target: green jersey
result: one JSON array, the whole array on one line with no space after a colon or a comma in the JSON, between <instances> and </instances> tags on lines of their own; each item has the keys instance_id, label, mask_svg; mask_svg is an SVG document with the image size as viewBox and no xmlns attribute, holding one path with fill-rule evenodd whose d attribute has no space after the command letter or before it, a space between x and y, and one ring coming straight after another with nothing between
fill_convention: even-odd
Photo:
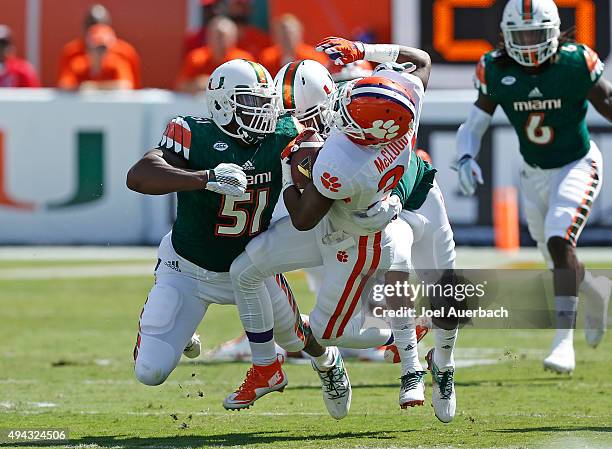
<instances>
[{"instance_id":1,"label":"green jersey","mask_svg":"<svg viewBox=\"0 0 612 449\"><path fill-rule=\"evenodd\" d=\"M565 43L547 65L535 73L529 72L501 51L497 50L484 55L479 62L475 79L476 88L485 96L501 106L518 135L521 155L528 164L546 169L561 167L584 156L590 149L590 137L585 118L587 110L587 93L602 75L603 65L596 53L585 45L574 43Z\"/></svg>"},{"instance_id":2,"label":"green jersey","mask_svg":"<svg viewBox=\"0 0 612 449\"><path fill-rule=\"evenodd\" d=\"M433 186L434 179L436 171L429 163L425 161L413 151L411 155L409 167L392 192L393 195L397 195L400 199L404 210L418 210L425 201L430 190Z\"/></svg>"},{"instance_id":3,"label":"green jersey","mask_svg":"<svg viewBox=\"0 0 612 449\"><path fill-rule=\"evenodd\" d=\"M268 228L274 208L280 195L282 179L280 153L297 135L298 131L292 118L287 116L279 119L275 133L269 135L256 146L246 148L237 143L235 139L224 133L209 119L186 116L173 119L167 127L159 147L172 150L186 161L189 169L198 170L214 169L219 163L233 163L242 167L246 174L248 185L245 194L239 197L224 196L205 189L194 191L178 192L177 218L172 230L172 243L177 254L202 268L217 272L228 272L233 260L241 253L252 238Z\"/></svg>"}]
</instances>

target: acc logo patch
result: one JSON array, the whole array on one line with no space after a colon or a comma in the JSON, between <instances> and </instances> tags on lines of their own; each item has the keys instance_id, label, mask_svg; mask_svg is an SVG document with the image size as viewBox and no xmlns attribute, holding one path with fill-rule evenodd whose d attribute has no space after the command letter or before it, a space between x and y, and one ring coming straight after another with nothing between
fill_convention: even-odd
<instances>
[{"instance_id":1,"label":"acc logo patch","mask_svg":"<svg viewBox=\"0 0 612 449\"><path fill-rule=\"evenodd\" d=\"M507 86L510 86L515 84L516 82L516 78L513 76L507 76L503 78L502 77L501 83Z\"/></svg>"},{"instance_id":2,"label":"acc logo patch","mask_svg":"<svg viewBox=\"0 0 612 449\"><path fill-rule=\"evenodd\" d=\"M214 149L221 152L227 150L229 146L227 143L223 142L216 142L213 146Z\"/></svg>"},{"instance_id":3,"label":"acc logo patch","mask_svg":"<svg viewBox=\"0 0 612 449\"><path fill-rule=\"evenodd\" d=\"M338 190L341 186L341 183L339 182L339 178L335 176L333 176L328 172L324 172L320 179L324 187L329 190L333 192L338 192Z\"/></svg>"}]
</instances>

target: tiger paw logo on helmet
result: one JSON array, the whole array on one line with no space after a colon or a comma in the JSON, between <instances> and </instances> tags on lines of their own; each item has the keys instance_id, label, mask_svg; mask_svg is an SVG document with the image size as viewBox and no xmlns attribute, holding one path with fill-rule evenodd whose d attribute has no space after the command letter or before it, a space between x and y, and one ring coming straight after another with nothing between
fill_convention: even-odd
<instances>
[{"instance_id":1,"label":"tiger paw logo on helmet","mask_svg":"<svg viewBox=\"0 0 612 449\"><path fill-rule=\"evenodd\" d=\"M338 190L341 186L341 183L339 182L339 178L335 176L333 176L328 172L324 172L322 176L321 177L321 181L324 187L329 190L333 192L338 192Z\"/></svg>"},{"instance_id":2,"label":"tiger paw logo on helmet","mask_svg":"<svg viewBox=\"0 0 612 449\"><path fill-rule=\"evenodd\" d=\"M347 252L342 250L337 252L337 260L342 263L344 263L348 262L349 257Z\"/></svg>"},{"instance_id":3,"label":"tiger paw logo on helmet","mask_svg":"<svg viewBox=\"0 0 612 449\"><path fill-rule=\"evenodd\" d=\"M386 121L381 120L377 120L372 123L372 127L368 129L364 129L364 132L372 134L375 137L379 139L392 139L398 135L398 131L400 128L400 126L395 124L395 120L391 119Z\"/></svg>"}]
</instances>

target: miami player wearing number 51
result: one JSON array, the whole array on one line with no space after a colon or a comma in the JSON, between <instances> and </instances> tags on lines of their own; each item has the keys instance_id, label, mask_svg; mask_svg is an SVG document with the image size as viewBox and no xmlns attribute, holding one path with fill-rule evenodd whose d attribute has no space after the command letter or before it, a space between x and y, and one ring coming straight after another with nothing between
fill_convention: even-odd
<instances>
[{"instance_id":1,"label":"miami player wearing number 51","mask_svg":"<svg viewBox=\"0 0 612 449\"><path fill-rule=\"evenodd\" d=\"M127 184L130 189L145 194L178 193L177 217L172 230L160 243L154 283L140 317L136 346L134 350L135 374L139 381L147 385L160 385L175 368L182 354L192 358L198 356L200 343L195 331L211 303L235 304L235 297L228 271L233 260L242 252L249 241L268 227L281 190L280 154L297 136L296 122L290 117L278 118L276 94L271 76L262 65L244 60L232 60L218 67L211 75L206 97L213 118L177 117L170 121L157 148L150 151L129 170ZM274 333L280 346L290 352L303 351L318 356L326 350L318 345L304 326L292 293L282 274L265 278L264 285L272 300ZM261 395L273 391L282 391L288 381L280 369L281 361L275 360L268 372L265 387L257 392Z\"/></svg>"},{"instance_id":2,"label":"miami player wearing number 51","mask_svg":"<svg viewBox=\"0 0 612 449\"><path fill-rule=\"evenodd\" d=\"M474 194L478 183L483 183L480 169L475 159L479 151L482 137L488 128L497 106L501 106L518 135L521 154L524 160L520 179L529 231L554 273L554 282L557 328L550 355L544 361L544 367L559 373L571 373L575 366L573 339L579 289L585 299L585 334L588 345L597 346L603 337L612 282L602 277L595 279L576 258L575 247L601 188L603 169L601 152L590 138L585 119L589 101L607 120L612 120L612 84L602 77L603 65L596 53L585 45L573 41L570 33L561 33L559 11L553 0L510 0L505 8L501 24L504 39L501 48L482 56L476 71L475 84L480 94L467 120L457 131L457 146L459 187L466 196Z\"/></svg>"}]
</instances>

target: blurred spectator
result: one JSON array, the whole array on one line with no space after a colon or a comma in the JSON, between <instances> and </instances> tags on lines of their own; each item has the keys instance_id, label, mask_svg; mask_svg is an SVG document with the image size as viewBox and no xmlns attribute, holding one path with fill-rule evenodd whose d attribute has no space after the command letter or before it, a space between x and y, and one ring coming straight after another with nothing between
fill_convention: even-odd
<instances>
[{"instance_id":1,"label":"blurred spectator","mask_svg":"<svg viewBox=\"0 0 612 449\"><path fill-rule=\"evenodd\" d=\"M250 24L253 0L227 0L227 15L238 25L238 38L237 47L246 51L259 58L262 50L272 44L271 40L268 34L259 28Z\"/></svg>"},{"instance_id":2,"label":"blurred spectator","mask_svg":"<svg viewBox=\"0 0 612 449\"><path fill-rule=\"evenodd\" d=\"M221 0L200 0L201 9L200 10L202 15L201 20L201 27L198 29L187 33L184 40L184 46L183 50L185 55L191 51L206 44L206 28L212 19L220 14L221 14L223 3Z\"/></svg>"},{"instance_id":3,"label":"blurred spectator","mask_svg":"<svg viewBox=\"0 0 612 449\"><path fill-rule=\"evenodd\" d=\"M12 42L11 29L5 25L0 25L0 87L40 87L40 83L34 69L30 63L15 56L15 48Z\"/></svg>"},{"instance_id":4,"label":"blurred spectator","mask_svg":"<svg viewBox=\"0 0 612 449\"><path fill-rule=\"evenodd\" d=\"M255 60L251 54L243 50L236 47L238 31L236 24L226 17L219 16L213 19L209 24L207 28L207 39L208 45L191 51L185 58L177 82L177 88L182 91L192 93L205 90L209 76L215 68L227 61L240 58L254 61Z\"/></svg>"},{"instance_id":5,"label":"blurred spectator","mask_svg":"<svg viewBox=\"0 0 612 449\"><path fill-rule=\"evenodd\" d=\"M141 78L140 59L134 47L125 41L117 38L116 42L112 49L113 53L128 61L136 89L141 87ZM60 56L59 69L60 74L66 70L71 60L75 57L84 55L88 52L84 36L74 39L66 44L63 48ZM111 25L111 18L107 9L102 4L95 4L89 10L84 20L84 35L86 35L89 28L94 25L98 24Z\"/></svg>"},{"instance_id":6,"label":"blurred spectator","mask_svg":"<svg viewBox=\"0 0 612 449\"><path fill-rule=\"evenodd\" d=\"M276 74L282 66L289 62L297 60L310 59L317 61L325 65L329 59L324 53L316 52L313 47L304 43L303 38L303 27L301 22L294 15L286 14L275 20L273 28L273 33L276 44L266 48L261 53L259 62L267 68L273 76Z\"/></svg>"},{"instance_id":7,"label":"blurred spectator","mask_svg":"<svg viewBox=\"0 0 612 449\"><path fill-rule=\"evenodd\" d=\"M112 28L104 24L97 24L89 27L85 40L86 46L86 53L72 57L62 71L58 83L58 87L66 89L94 89L99 90L134 89L134 81L132 71L128 62L112 50L117 44L117 38Z\"/></svg>"},{"instance_id":8,"label":"blurred spectator","mask_svg":"<svg viewBox=\"0 0 612 449\"><path fill-rule=\"evenodd\" d=\"M246 51L257 58L263 49L271 45L271 41L267 33L250 23L252 12L252 6L253 0L208 0L200 0L202 7L202 27L196 31L189 33L186 37L184 45L185 53L207 44L208 34L206 29L209 25L211 20L220 15L227 15L238 26L238 34L236 47Z\"/></svg>"}]
</instances>

